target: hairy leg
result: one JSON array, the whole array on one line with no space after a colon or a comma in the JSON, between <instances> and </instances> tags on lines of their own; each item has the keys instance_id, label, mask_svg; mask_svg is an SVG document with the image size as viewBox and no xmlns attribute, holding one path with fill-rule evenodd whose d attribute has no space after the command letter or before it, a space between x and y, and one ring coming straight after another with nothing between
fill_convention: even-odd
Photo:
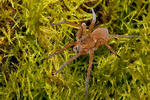
<instances>
[{"instance_id":1,"label":"hairy leg","mask_svg":"<svg viewBox=\"0 0 150 100\"><path fill-rule=\"evenodd\" d=\"M137 35L113 35L109 36L111 37L114 38L112 37L117 38L136 38L140 36Z\"/></svg>"},{"instance_id":2,"label":"hairy leg","mask_svg":"<svg viewBox=\"0 0 150 100\"><path fill-rule=\"evenodd\" d=\"M64 24L65 23L79 28L79 31L77 33L76 40L78 41L81 37L82 35L86 33L86 24L84 23L81 25L76 24L68 21L61 21L63 22L55 23L50 24L53 25L57 25Z\"/></svg>"},{"instance_id":3,"label":"hairy leg","mask_svg":"<svg viewBox=\"0 0 150 100\"><path fill-rule=\"evenodd\" d=\"M93 56L93 50L90 50L89 56L90 54L89 65L87 75L85 88L85 96L87 96L88 87L90 75L91 67L92 69Z\"/></svg>"},{"instance_id":4,"label":"hairy leg","mask_svg":"<svg viewBox=\"0 0 150 100\"><path fill-rule=\"evenodd\" d=\"M84 23L82 23L81 27L77 33L76 40L79 41L83 34L84 36L86 33L86 24Z\"/></svg>"},{"instance_id":5,"label":"hairy leg","mask_svg":"<svg viewBox=\"0 0 150 100\"><path fill-rule=\"evenodd\" d=\"M104 39L103 41L104 43L113 54L120 58L119 54L118 56L117 54L111 47Z\"/></svg>"},{"instance_id":6,"label":"hairy leg","mask_svg":"<svg viewBox=\"0 0 150 100\"><path fill-rule=\"evenodd\" d=\"M78 42L83 32L83 28L81 27L78 31L76 35L76 39Z\"/></svg>"},{"instance_id":7,"label":"hairy leg","mask_svg":"<svg viewBox=\"0 0 150 100\"><path fill-rule=\"evenodd\" d=\"M112 35L108 36L105 40L108 41L113 38L138 38L140 36L136 35L119 35L115 34L117 35Z\"/></svg>"},{"instance_id":8,"label":"hairy leg","mask_svg":"<svg viewBox=\"0 0 150 100\"><path fill-rule=\"evenodd\" d=\"M79 52L79 53L71 58L62 65L55 73L56 74L68 64L77 58L82 55L85 55L87 53L83 52Z\"/></svg>"},{"instance_id":9,"label":"hairy leg","mask_svg":"<svg viewBox=\"0 0 150 100\"><path fill-rule=\"evenodd\" d=\"M91 9L92 11L93 18L91 23L89 27L88 34L90 36L93 28L95 24L96 20L96 15L93 9Z\"/></svg>"},{"instance_id":10,"label":"hairy leg","mask_svg":"<svg viewBox=\"0 0 150 100\"><path fill-rule=\"evenodd\" d=\"M43 59L42 60L42 61L50 58L56 55L57 54L61 53L68 48L72 46L77 45L77 42L73 42L67 45L63 48L61 50L57 51L54 53Z\"/></svg>"}]
</instances>

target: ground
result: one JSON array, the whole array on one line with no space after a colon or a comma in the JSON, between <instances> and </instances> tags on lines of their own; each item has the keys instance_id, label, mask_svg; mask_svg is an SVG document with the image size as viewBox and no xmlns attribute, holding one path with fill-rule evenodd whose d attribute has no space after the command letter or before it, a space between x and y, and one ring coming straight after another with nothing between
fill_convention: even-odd
<instances>
[{"instance_id":1,"label":"ground","mask_svg":"<svg viewBox=\"0 0 150 100\"><path fill-rule=\"evenodd\" d=\"M150 49L150 12L150 2L146 0L69 0L8 0L6 1L2 0L0 3L0 100L15 100L32 99L37 100L41 99L52 100L68 100L76 99L81 100L85 99L94 100L109 100L113 99L118 100L150 100ZM61 65L76 53L70 48L60 54L55 56L51 59L39 62L44 58L62 48L69 43L75 40L76 33L78 28L65 24L56 26L52 26L51 23L55 23L66 20L80 24L84 22L88 25L90 24L92 18L91 7L95 10L97 19L95 28L100 27L104 27L108 29L110 34L135 35L139 35L139 38L127 39L113 39L108 42L121 58L119 58L112 54L105 46L101 46L98 50L94 52L94 60L89 85L88 98L85 98L85 82L89 57L88 55L80 57L68 65L56 75L54 76L55 71L59 69Z\"/></svg>"}]
</instances>

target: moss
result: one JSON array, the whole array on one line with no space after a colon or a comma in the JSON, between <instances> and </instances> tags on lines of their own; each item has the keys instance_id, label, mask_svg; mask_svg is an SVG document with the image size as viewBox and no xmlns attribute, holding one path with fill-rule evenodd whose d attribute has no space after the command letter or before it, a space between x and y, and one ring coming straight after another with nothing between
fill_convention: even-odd
<instances>
[{"instance_id":1,"label":"moss","mask_svg":"<svg viewBox=\"0 0 150 100\"><path fill-rule=\"evenodd\" d=\"M104 0L28 0L11 0L3 1L0 1L0 100L23 99L35 99L33 100L42 99L51 100L85 99L85 81L88 64L89 55L80 57L71 63L55 76L53 74L64 62L75 54L71 48L56 56L40 64L40 60L45 57L64 47L64 46L72 41L75 41L75 36L78 29L72 26L64 24L56 26L52 26L51 23L55 23L66 20L80 24L85 21L88 26L92 18L91 11L88 9L94 8L97 16L97 22L95 27L104 27L108 28L110 34L140 35L140 37L135 39L112 39L109 43L122 58L115 57L105 46L101 46L95 53L93 67L91 74L88 93L88 99L93 100L97 99L108 100L110 99L123 100L129 99L134 100L150 100L150 45L150 41L149 37L150 31L149 27L150 23L150 8L149 1L143 0L110 0L112 1Z\"/></svg>"}]
</instances>

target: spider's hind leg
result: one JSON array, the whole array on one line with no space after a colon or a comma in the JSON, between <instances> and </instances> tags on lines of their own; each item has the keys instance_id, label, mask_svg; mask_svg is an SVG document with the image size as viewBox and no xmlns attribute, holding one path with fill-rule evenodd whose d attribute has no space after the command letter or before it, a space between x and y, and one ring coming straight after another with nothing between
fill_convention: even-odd
<instances>
[{"instance_id":1,"label":"spider's hind leg","mask_svg":"<svg viewBox=\"0 0 150 100\"><path fill-rule=\"evenodd\" d=\"M120 57L112 48L104 39L103 41L104 43L112 53L116 56L120 58Z\"/></svg>"},{"instance_id":2,"label":"spider's hind leg","mask_svg":"<svg viewBox=\"0 0 150 100\"><path fill-rule=\"evenodd\" d=\"M118 38L138 38L140 36L138 35L111 35L111 37Z\"/></svg>"}]
</instances>

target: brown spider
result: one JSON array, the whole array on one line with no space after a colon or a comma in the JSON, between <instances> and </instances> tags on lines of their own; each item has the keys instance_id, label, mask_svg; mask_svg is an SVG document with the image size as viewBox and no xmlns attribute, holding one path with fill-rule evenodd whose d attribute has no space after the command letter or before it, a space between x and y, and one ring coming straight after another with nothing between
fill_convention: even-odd
<instances>
[{"instance_id":1,"label":"brown spider","mask_svg":"<svg viewBox=\"0 0 150 100\"><path fill-rule=\"evenodd\" d=\"M71 22L65 21L64 21L57 23L52 23L52 25L59 25L65 23L78 27L79 29L77 33L76 40L78 40L67 45L63 48L62 49L57 51L53 54L52 54L49 56L43 59L44 60L48 59L52 57L57 54L61 53L68 48L72 46L74 46L73 49L75 52L78 48L78 52L77 55L74 56L64 63L55 73L56 74L64 67L69 63L74 60L80 56L88 54L90 55L89 64L87 75L85 89L85 94L87 97L88 83L89 83L90 71L92 67L93 57L94 51L98 49L102 44L106 45L111 52L118 57L120 57L120 56L116 54L116 53L107 42L109 40L113 38L129 38L136 37L138 36L128 35L110 35L108 34L108 30L105 28L96 28L92 33L92 30L95 24L96 20L96 15L93 9L91 9L92 11L93 18L88 31L86 31L86 24L84 23L81 24L83 25L79 25Z\"/></svg>"}]
</instances>

